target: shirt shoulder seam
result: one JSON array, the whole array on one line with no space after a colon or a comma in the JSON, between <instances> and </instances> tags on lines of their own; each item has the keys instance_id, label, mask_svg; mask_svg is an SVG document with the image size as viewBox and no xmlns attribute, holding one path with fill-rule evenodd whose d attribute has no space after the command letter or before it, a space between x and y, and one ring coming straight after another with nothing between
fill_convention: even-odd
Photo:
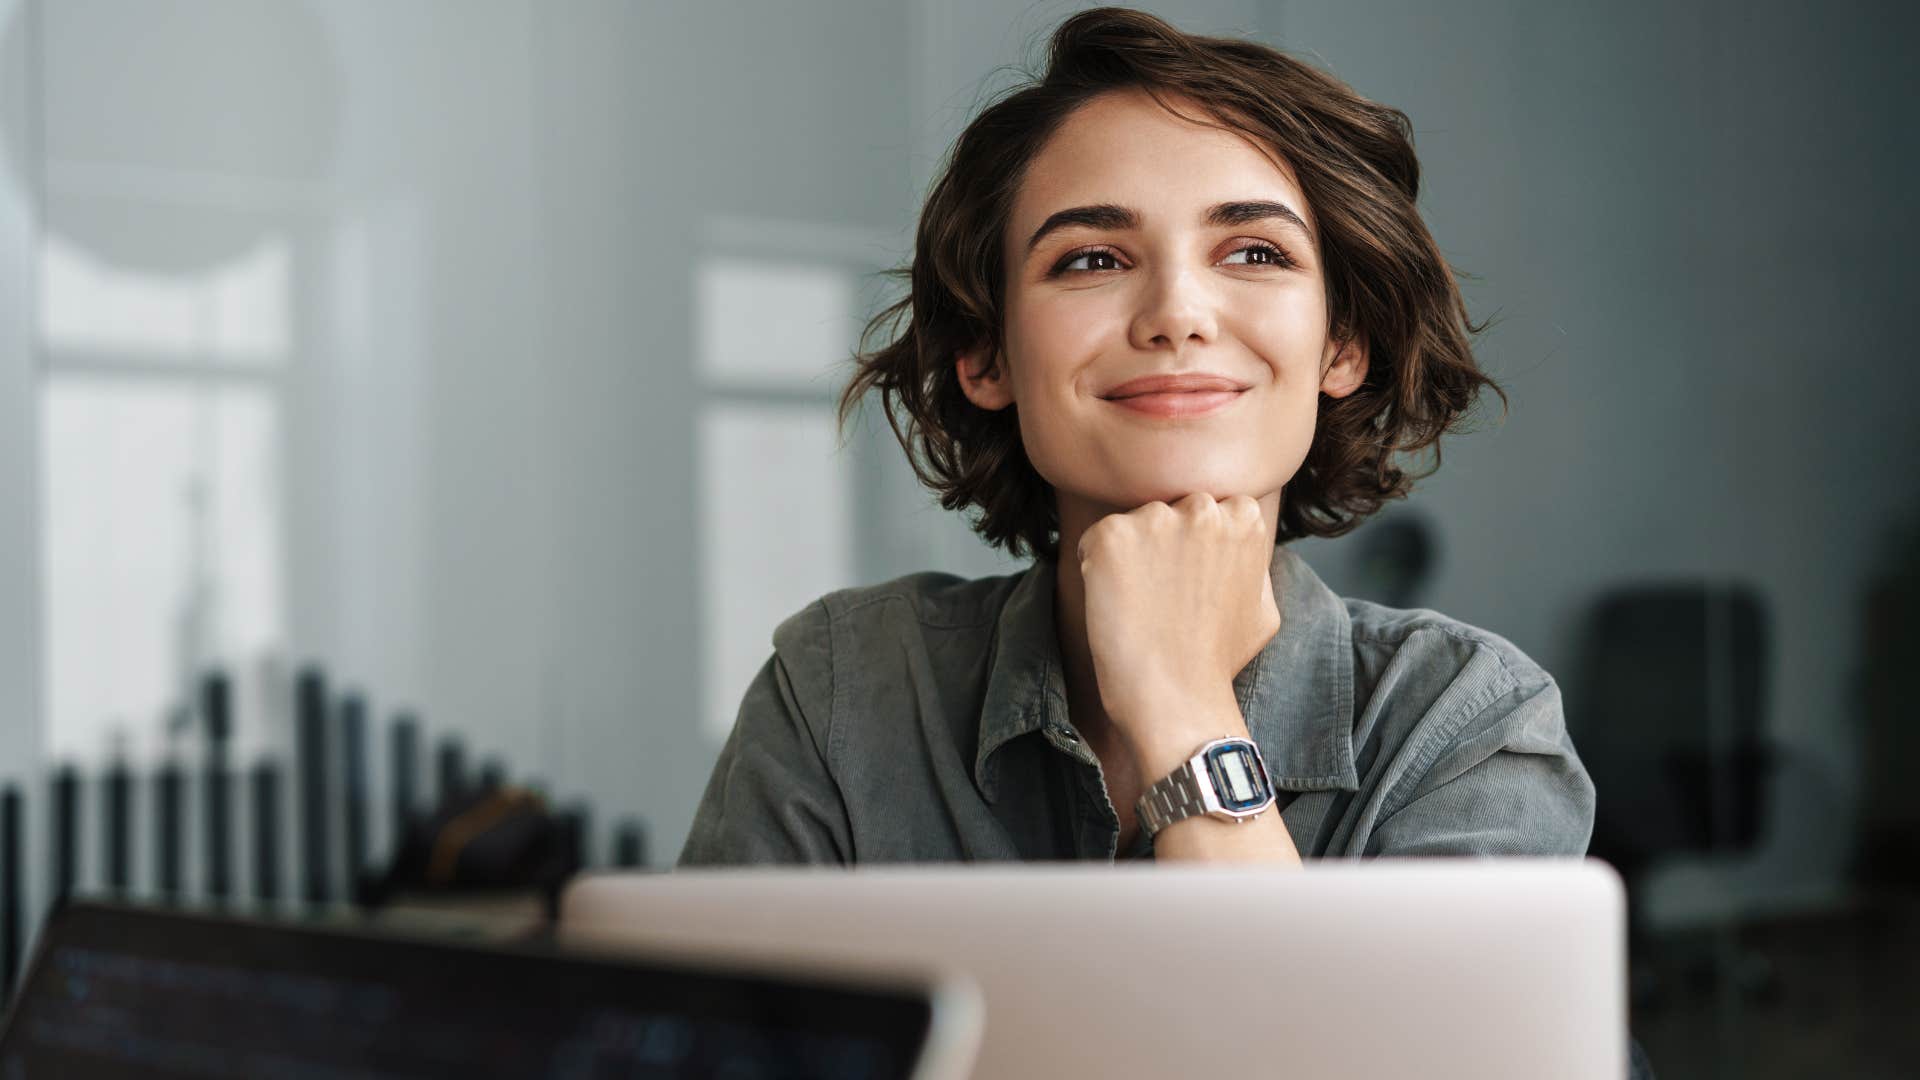
<instances>
[{"instance_id":1,"label":"shirt shoulder seam","mask_svg":"<svg viewBox=\"0 0 1920 1080\"><path fill-rule=\"evenodd\" d=\"M1423 631L1436 631L1452 639L1471 645L1476 653L1487 653L1498 663L1502 673L1513 686L1518 687L1532 680L1523 676L1539 675L1542 680L1550 680L1552 676L1531 662L1526 672L1516 671L1505 650L1487 632L1455 623L1429 621L1410 626L1406 632L1394 637L1355 629L1352 636L1355 641L1404 647L1407 641Z\"/></svg>"},{"instance_id":2,"label":"shirt shoulder seam","mask_svg":"<svg viewBox=\"0 0 1920 1080\"><path fill-rule=\"evenodd\" d=\"M1474 641L1476 652L1486 652L1499 665L1497 678L1490 681L1488 686L1455 706L1451 715L1436 721L1435 728L1426 735L1413 762L1394 784L1382 806L1382 820L1411 803L1411 798L1401 801L1396 798L1403 788L1416 791L1434 764L1471 720L1482 715L1496 702L1521 686L1498 649L1483 641Z\"/></svg>"}]
</instances>

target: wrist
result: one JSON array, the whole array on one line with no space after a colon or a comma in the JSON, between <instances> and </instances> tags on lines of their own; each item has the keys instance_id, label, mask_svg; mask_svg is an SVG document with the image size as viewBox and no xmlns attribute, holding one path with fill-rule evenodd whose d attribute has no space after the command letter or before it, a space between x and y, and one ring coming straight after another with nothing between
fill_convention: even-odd
<instances>
[{"instance_id":1,"label":"wrist","mask_svg":"<svg viewBox=\"0 0 1920 1080\"><path fill-rule=\"evenodd\" d=\"M1149 784L1186 763L1204 743L1224 737L1247 737L1249 733L1231 683L1214 687L1174 690L1140 695L1108 711L1141 775Z\"/></svg>"}]
</instances>

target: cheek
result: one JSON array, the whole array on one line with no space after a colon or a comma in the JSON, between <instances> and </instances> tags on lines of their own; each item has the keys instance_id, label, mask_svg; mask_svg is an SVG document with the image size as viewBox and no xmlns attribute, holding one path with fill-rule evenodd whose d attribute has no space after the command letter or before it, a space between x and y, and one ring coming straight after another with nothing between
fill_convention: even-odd
<instances>
[{"instance_id":1,"label":"cheek","mask_svg":"<svg viewBox=\"0 0 1920 1080\"><path fill-rule=\"evenodd\" d=\"M1326 318L1320 294L1314 290L1298 290L1267 297L1264 303L1249 306L1235 325L1241 340L1268 366L1271 382L1263 408L1251 420L1246 441L1247 455L1241 459L1247 481L1254 486L1281 486L1292 478L1310 449L1317 425L1320 400L1320 360L1326 344Z\"/></svg>"},{"instance_id":2,"label":"cheek","mask_svg":"<svg viewBox=\"0 0 1920 1080\"><path fill-rule=\"evenodd\" d=\"M1260 441L1268 460L1282 469L1289 477L1304 459L1315 433L1320 403L1318 372L1319 342L1309 340L1281 353L1269 354L1269 363L1276 366L1275 382L1271 389L1271 398L1259 421Z\"/></svg>"},{"instance_id":3,"label":"cheek","mask_svg":"<svg viewBox=\"0 0 1920 1080\"><path fill-rule=\"evenodd\" d=\"M1075 437L1076 421L1069 402L1061 399L1059 387L1042 384L1021 386L1018 398L1017 419L1023 449L1031 465L1050 484L1060 486L1078 469L1076 448L1084 453L1085 441Z\"/></svg>"},{"instance_id":4,"label":"cheek","mask_svg":"<svg viewBox=\"0 0 1920 1080\"><path fill-rule=\"evenodd\" d=\"M1104 342L1110 341L1117 327L1119 290L1086 290L1057 294L1026 302L1008 312L1007 323L1010 347L1016 348L1021 355L1038 358L1041 363L1070 363L1096 355Z\"/></svg>"},{"instance_id":5,"label":"cheek","mask_svg":"<svg viewBox=\"0 0 1920 1080\"><path fill-rule=\"evenodd\" d=\"M1081 374L1111 338L1111 314L1089 293L1057 295L1009 309L1007 317L1007 347L1013 373L1013 388L1023 445L1032 464L1050 483L1060 484L1060 473L1074 469L1074 461L1085 452L1085 440L1074 433L1082 423Z\"/></svg>"},{"instance_id":6,"label":"cheek","mask_svg":"<svg viewBox=\"0 0 1920 1080\"><path fill-rule=\"evenodd\" d=\"M1317 424L1319 394L1311 389L1304 392L1294 387L1280 397L1266 427L1270 460L1289 477L1304 460L1312 442Z\"/></svg>"},{"instance_id":7,"label":"cheek","mask_svg":"<svg viewBox=\"0 0 1920 1080\"><path fill-rule=\"evenodd\" d=\"M1304 384L1317 394L1321 354L1325 346L1327 329L1324 311L1317 296L1301 294L1283 294L1266 303L1249 307L1236 322L1242 340L1267 363L1277 386L1286 394L1299 394Z\"/></svg>"}]
</instances>

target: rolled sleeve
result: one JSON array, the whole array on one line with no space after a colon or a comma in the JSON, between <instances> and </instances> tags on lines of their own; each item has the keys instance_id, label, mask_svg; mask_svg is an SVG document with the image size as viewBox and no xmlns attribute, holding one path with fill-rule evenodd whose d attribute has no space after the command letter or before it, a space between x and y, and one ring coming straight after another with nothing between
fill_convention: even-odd
<instances>
[{"instance_id":1,"label":"rolled sleeve","mask_svg":"<svg viewBox=\"0 0 1920 1080\"><path fill-rule=\"evenodd\" d=\"M850 829L844 800L830 768L825 724L831 719L832 683L830 627L825 609L817 603L784 622L774 636L775 650L749 685L696 811L689 834L678 861L678 866L769 863L851 863Z\"/></svg>"},{"instance_id":2,"label":"rolled sleeve","mask_svg":"<svg viewBox=\"0 0 1920 1080\"><path fill-rule=\"evenodd\" d=\"M1559 687L1535 668L1513 679L1511 687L1459 722L1437 728L1433 765L1407 783L1408 793L1384 815L1368 840L1366 855L1442 855L1446 854L1584 856L1594 823L1595 788L1566 731Z\"/></svg>"}]
</instances>

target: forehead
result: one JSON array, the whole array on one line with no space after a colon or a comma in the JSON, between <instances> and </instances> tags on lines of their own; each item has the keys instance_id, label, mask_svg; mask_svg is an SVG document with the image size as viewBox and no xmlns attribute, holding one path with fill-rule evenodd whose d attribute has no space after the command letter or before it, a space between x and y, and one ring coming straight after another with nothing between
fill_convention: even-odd
<instances>
[{"instance_id":1,"label":"forehead","mask_svg":"<svg viewBox=\"0 0 1920 1080\"><path fill-rule=\"evenodd\" d=\"M1174 221L1191 225L1205 207L1229 200L1269 198L1284 202L1312 224L1311 212L1284 157L1275 149L1259 146L1238 132L1218 127L1202 106L1190 99L1168 98L1174 108L1205 123L1173 115L1144 91L1131 89L1104 93L1070 114L1030 163L1014 201L1009 225L1012 236L1025 237L1056 209L1096 203L1115 203L1139 209L1149 227Z\"/></svg>"}]
</instances>

